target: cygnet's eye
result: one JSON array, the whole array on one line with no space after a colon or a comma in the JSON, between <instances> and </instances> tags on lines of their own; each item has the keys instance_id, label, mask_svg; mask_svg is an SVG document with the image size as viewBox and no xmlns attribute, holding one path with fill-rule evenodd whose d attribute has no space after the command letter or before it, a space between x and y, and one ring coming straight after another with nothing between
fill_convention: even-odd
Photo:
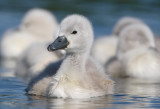
<instances>
[{"instance_id":1,"label":"cygnet's eye","mask_svg":"<svg viewBox=\"0 0 160 109\"><path fill-rule=\"evenodd\" d=\"M77 31L75 30L70 34L77 34Z\"/></svg>"}]
</instances>

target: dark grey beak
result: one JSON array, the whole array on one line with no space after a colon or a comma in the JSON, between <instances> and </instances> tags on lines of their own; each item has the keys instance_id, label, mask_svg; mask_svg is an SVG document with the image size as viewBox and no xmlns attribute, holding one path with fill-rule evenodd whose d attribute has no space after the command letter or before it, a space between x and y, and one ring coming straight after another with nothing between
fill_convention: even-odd
<instances>
[{"instance_id":1,"label":"dark grey beak","mask_svg":"<svg viewBox=\"0 0 160 109\"><path fill-rule=\"evenodd\" d=\"M61 49L68 48L66 47L70 44L69 43L66 37L64 36L59 36L53 43L49 45L47 49L49 50L47 51L53 51Z\"/></svg>"}]
</instances>

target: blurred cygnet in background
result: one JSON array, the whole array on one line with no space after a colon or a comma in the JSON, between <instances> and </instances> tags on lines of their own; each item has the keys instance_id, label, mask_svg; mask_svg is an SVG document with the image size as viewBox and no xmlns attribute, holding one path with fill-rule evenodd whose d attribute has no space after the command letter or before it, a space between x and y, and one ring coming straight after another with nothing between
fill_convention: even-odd
<instances>
[{"instance_id":1,"label":"blurred cygnet in background","mask_svg":"<svg viewBox=\"0 0 160 109\"><path fill-rule=\"evenodd\" d=\"M142 20L132 17L123 17L123 18L119 20L117 24L116 24L114 29L113 30L113 34L116 34L114 35L119 36L121 31L127 26L133 24L141 23L142 25L142 23L145 24ZM155 40L155 44L158 51L160 52L160 37L159 37L155 35L154 36Z\"/></svg>"},{"instance_id":2,"label":"blurred cygnet in background","mask_svg":"<svg viewBox=\"0 0 160 109\"><path fill-rule=\"evenodd\" d=\"M25 32L24 32L17 30L10 30L8 31L6 32L8 33L5 33L1 40L0 45L0 56L1 60L0 62L2 67L13 69L14 69L16 62L17 59L23 51L25 49L32 43L36 41L36 40L32 34Z\"/></svg>"},{"instance_id":3,"label":"blurred cygnet in background","mask_svg":"<svg viewBox=\"0 0 160 109\"><path fill-rule=\"evenodd\" d=\"M127 26L133 24L142 23L144 22L139 19L134 17L125 16L127 17L123 17L119 20L118 21L115 25L113 29L113 34L117 36L119 36L121 31Z\"/></svg>"},{"instance_id":4,"label":"blurred cygnet in background","mask_svg":"<svg viewBox=\"0 0 160 109\"><path fill-rule=\"evenodd\" d=\"M133 24L128 26L120 32L119 43L118 41L117 52L117 57L121 64L119 64L120 66L118 72L115 72L118 74L112 74L113 71L114 73L114 69L117 69L116 66L109 66L112 67L112 69L109 70L112 72L108 72L113 76L117 75L115 76L130 77L139 79L152 80L158 80L160 77L160 57L159 53L156 49L155 47L154 36L152 32L148 27L147 25L143 24ZM112 65L114 65L113 62Z\"/></svg>"},{"instance_id":5,"label":"blurred cygnet in background","mask_svg":"<svg viewBox=\"0 0 160 109\"><path fill-rule=\"evenodd\" d=\"M32 78L36 76L45 69L47 65L53 62L55 62L63 58L64 54L65 56L65 51L61 50L55 51L51 53L52 52L48 52L47 48L49 44L49 41L48 43L44 42L46 43L37 42L39 43L35 43L28 47L22 55L17 62L16 68L15 71L15 75L23 80L27 82L31 80Z\"/></svg>"},{"instance_id":6,"label":"blurred cygnet in background","mask_svg":"<svg viewBox=\"0 0 160 109\"><path fill-rule=\"evenodd\" d=\"M0 43L0 47L1 65L4 67L13 69L15 68L15 64L17 60L28 46L29 46L33 43L37 42L41 42L53 40L53 34L57 27L57 22L55 18L49 11L43 9L39 9L35 8L37 9L32 9L28 12L27 12L22 21L22 22L18 28L19 29L12 29L7 31L2 38Z\"/></svg>"},{"instance_id":7,"label":"blurred cygnet in background","mask_svg":"<svg viewBox=\"0 0 160 109\"><path fill-rule=\"evenodd\" d=\"M24 17L23 21L22 19L22 24L20 25L20 29L24 31L26 31L32 34L34 34L37 39L43 42L46 41L48 41L53 40L53 36L57 30L57 28L58 24L56 19L54 15L50 12L48 10L40 9L33 9L26 13L26 15Z\"/></svg>"},{"instance_id":8,"label":"blurred cygnet in background","mask_svg":"<svg viewBox=\"0 0 160 109\"><path fill-rule=\"evenodd\" d=\"M127 26L131 24L142 23L143 23L142 21L136 18L130 17L124 17L120 19L116 24L113 30L113 33L112 34L108 36L104 36L97 39L95 41L93 45L92 52L93 57L103 65L104 65L106 61L108 61L111 57L115 55L116 51L117 44L118 40L119 33Z\"/></svg>"},{"instance_id":9,"label":"blurred cygnet in background","mask_svg":"<svg viewBox=\"0 0 160 109\"><path fill-rule=\"evenodd\" d=\"M116 51L116 50L118 39L116 36L111 35L109 36L104 36L97 39L95 41L93 45L91 53L94 58L102 65L104 65L106 61L108 61L111 57L115 55Z\"/></svg>"}]
</instances>

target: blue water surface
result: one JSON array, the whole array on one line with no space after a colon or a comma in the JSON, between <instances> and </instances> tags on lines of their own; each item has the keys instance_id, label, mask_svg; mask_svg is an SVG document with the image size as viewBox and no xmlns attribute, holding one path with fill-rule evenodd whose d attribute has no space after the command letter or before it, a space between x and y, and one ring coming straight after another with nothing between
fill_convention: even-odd
<instances>
[{"instance_id":1,"label":"blue water surface","mask_svg":"<svg viewBox=\"0 0 160 109\"><path fill-rule=\"evenodd\" d=\"M117 83L115 87L115 94L102 97L93 98L87 99L66 99L48 98L37 96L29 96L25 94L26 83L16 78L12 77L9 77L5 78L0 78L0 109L64 109L114 109L121 109L150 108L159 108L160 106L160 84L147 84L141 83L143 84L137 84L133 82L131 81L133 80L123 80Z\"/></svg>"}]
</instances>

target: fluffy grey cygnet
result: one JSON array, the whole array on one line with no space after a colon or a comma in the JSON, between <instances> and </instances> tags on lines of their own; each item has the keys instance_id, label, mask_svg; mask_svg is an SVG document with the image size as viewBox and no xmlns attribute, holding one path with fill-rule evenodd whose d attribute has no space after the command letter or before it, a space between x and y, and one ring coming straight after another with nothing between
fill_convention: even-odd
<instances>
[{"instance_id":1,"label":"fluffy grey cygnet","mask_svg":"<svg viewBox=\"0 0 160 109\"><path fill-rule=\"evenodd\" d=\"M36 9L32 9L27 12L22 20L21 24L19 25L18 29L13 29L6 31L2 38L0 42L0 55L2 60L1 61L1 65L7 68L9 68L14 69L18 58L19 58L26 48L27 48L32 44L36 42L41 42L53 40L53 38L52 38L58 25L55 17L48 11L43 9L35 8Z\"/></svg>"},{"instance_id":2,"label":"fluffy grey cygnet","mask_svg":"<svg viewBox=\"0 0 160 109\"><path fill-rule=\"evenodd\" d=\"M112 34L107 36L103 36L99 38L96 39L93 45L92 50L92 54L95 59L101 64L104 65L110 58L116 54L116 49L118 41L119 33L127 26L133 24L143 23L142 21L136 18L132 17L124 17L120 19L116 24L113 30L113 33Z\"/></svg>"},{"instance_id":3,"label":"fluffy grey cygnet","mask_svg":"<svg viewBox=\"0 0 160 109\"><path fill-rule=\"evenodd\" d=\"M67 54L66 55L66 56L63 60L56 63L50 64L40 75L33 79L29 85L28 84L27 93L29 94L47 96L51 97L70 98L87 98L107 95L113 93L113 88L114 82L106 75L104 71L95 61L95 60L90 57L90 51L94 37L92 27L88 19L81 15L71 15L67 17L61 22L59 36L48 48L49 51L53 51L61 49L65 49Z\"/></svg>"},{"instance_id":4,"label":"fluffy grey cygnet","mask_svg":"<svg viewBox=\"0 0 160 109\"><path fill-rule=\"evenodd\" d=\"M117 71L119 72L114 72L114 69L118 68L115 65L117 64L113 64L109 66L111 72L109 73L113 74L113 76L118 75L119 76L135 78L139 79L150 80L158 80L160 76L160 57L159 53L156 48L154 40L154 36L152 32L148 27L147 25L143 24L134 24L127 26L120 34L120 38L118 44L117 51L117 55L118 61L122 64L118 67L121 68Z\"/></svg>"}]
</instances>

